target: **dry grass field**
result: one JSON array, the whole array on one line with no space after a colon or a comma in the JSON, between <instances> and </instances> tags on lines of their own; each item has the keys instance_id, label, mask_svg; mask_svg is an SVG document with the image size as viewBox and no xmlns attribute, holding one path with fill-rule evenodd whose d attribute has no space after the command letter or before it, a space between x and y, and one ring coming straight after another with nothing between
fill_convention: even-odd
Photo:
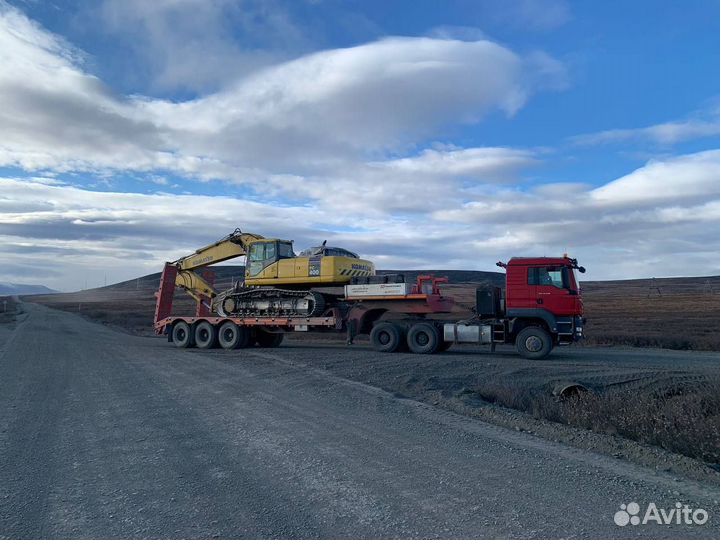
<instances>
[{"instance_id":1,"label":"dry grass field","mask_svg":"<svg viewBox=\"0 0 720 540\"><path fill-rule=\"evenodd\" d=\"M720 277L709 277L622 281L590 282L582 286L587 319L587 343L594 344L622 345L687 350L720 350Z\"/></svg>"},{"instance_id":2,"label":"dry grass field","mask_svg":"<svg viewBox=\"0 0 720 540\"><path fill-rule=\"evenodd\" d=\"M598 433L621 437L658 447L712 464L720 469L720 379L709 377L699 381L669 381L662 385L642 389L610 386L602 391L580 393L569 399L559 400L545 392L522 385L516 385L489 380L480 383L472 389L481 399L498 405L523 411L536 418L579 427Z\"/></svg>"}]
</instances>

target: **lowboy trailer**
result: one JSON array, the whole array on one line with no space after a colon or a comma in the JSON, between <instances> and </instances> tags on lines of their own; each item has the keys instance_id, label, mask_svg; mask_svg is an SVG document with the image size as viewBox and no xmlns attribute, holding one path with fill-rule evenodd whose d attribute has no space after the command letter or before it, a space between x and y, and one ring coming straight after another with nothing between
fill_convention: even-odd
<instances>
[{"instance_id":1,"label":"lowboy trailer","mask_svg":"<svg viewBox=\"0 0 720 540\"><path fill-rule=\"evenodd\" d=\"M318 316L262 316L228 317L213 313L210 298L198 298L194 316L172 315L172 307L178 270L175 264L166 262L156 297L154 330L179 347L238 349L253 346L278 347L287 332L345 332L349 345L357 335L369 335L373 349L382 352L411 352L426 355L445 350L457 342L489 345L492 351L499 344L512 344L525 358L544 359L555 346L568 345L582 338L584 321L582 299L574 270L585 271L575 260L565 256L556 258L514 258L498 265L506 270L506 287L480 287L476 289L474 315L463 320L447 321L455 302L442 294L440 287L448 279L420 275L414 284L395 276L372 276L345 286L343 300ZM204 277L212 284L213 274L206 271Z\"/></svg>"}]
</instances>

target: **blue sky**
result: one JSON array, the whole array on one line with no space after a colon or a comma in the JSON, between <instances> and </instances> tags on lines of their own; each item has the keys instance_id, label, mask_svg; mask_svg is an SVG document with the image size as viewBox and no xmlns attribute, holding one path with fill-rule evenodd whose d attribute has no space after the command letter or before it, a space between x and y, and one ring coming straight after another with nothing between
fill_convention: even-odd
<instances>
[{"instance_id":1,"label":"blue sky","mask_svg":"<svg viewBox=\"0 0 720 540\"><path fill-rule=\"evenodd\" d=\"M1 280L41 282L67 291L89 284L132 278L239 227L263 234L293 238L299 249L327 238L376 261L379 267L492 269L494 261L512 256L573 253L588 267L590 279L719 274L717 230L720 219L720 3L715 1L675 3L540 0L411 2L353 1L114 0L50 2L0 0L0 131L0 238L6 256L17 262L0 271Z\"/></svg>"}]
</instances>

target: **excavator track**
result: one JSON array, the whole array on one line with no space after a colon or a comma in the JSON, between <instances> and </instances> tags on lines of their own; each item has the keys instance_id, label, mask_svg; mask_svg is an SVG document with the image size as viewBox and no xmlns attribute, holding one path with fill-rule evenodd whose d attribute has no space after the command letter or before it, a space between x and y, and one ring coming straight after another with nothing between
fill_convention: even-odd
<instances>
[{"instance_id":1,"label":"excavator track","mask_svg":"<svg viewBox=\"0 0 720 540\"><path fill-rule=\"evenodd\" d=\"M247 287L238 289L233 289L220 294L216 298L214 303L216 312L221 316L228 317L248 317L252 316L261 317L312 317L322 315L326 308L327 303L323 294L313 291L307 291L290 290L268 287Z\"/></svg>"}]
</instances>

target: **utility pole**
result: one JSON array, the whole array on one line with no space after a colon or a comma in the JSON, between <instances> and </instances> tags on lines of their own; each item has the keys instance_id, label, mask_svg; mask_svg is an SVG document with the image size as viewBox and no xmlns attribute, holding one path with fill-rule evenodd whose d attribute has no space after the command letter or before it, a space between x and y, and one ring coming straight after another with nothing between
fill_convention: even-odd
<instances>
[{"instance_id":1,"label":"utility pole","mask_svg":"<svg viewBox=\"0 0 720 540\"><path fill-rule=\"evenodd\" d=\"M703 288L703 293L707 295L713 295L714 293L714 289L709 279L706 279Z\"/></svg>"},{"instance_id":2,"label":"utility pole","mask_svg":"<svg viewBox=\"0 0 720 540\"><path fill-rule=\"evenodd\" d=\"M660 287L657 285L656 278L653 277L649 286L648 291L647 297L650 298L653 292L657 292L658 296L662 297L662 293Z\"/></svg>"}]
</instances>

